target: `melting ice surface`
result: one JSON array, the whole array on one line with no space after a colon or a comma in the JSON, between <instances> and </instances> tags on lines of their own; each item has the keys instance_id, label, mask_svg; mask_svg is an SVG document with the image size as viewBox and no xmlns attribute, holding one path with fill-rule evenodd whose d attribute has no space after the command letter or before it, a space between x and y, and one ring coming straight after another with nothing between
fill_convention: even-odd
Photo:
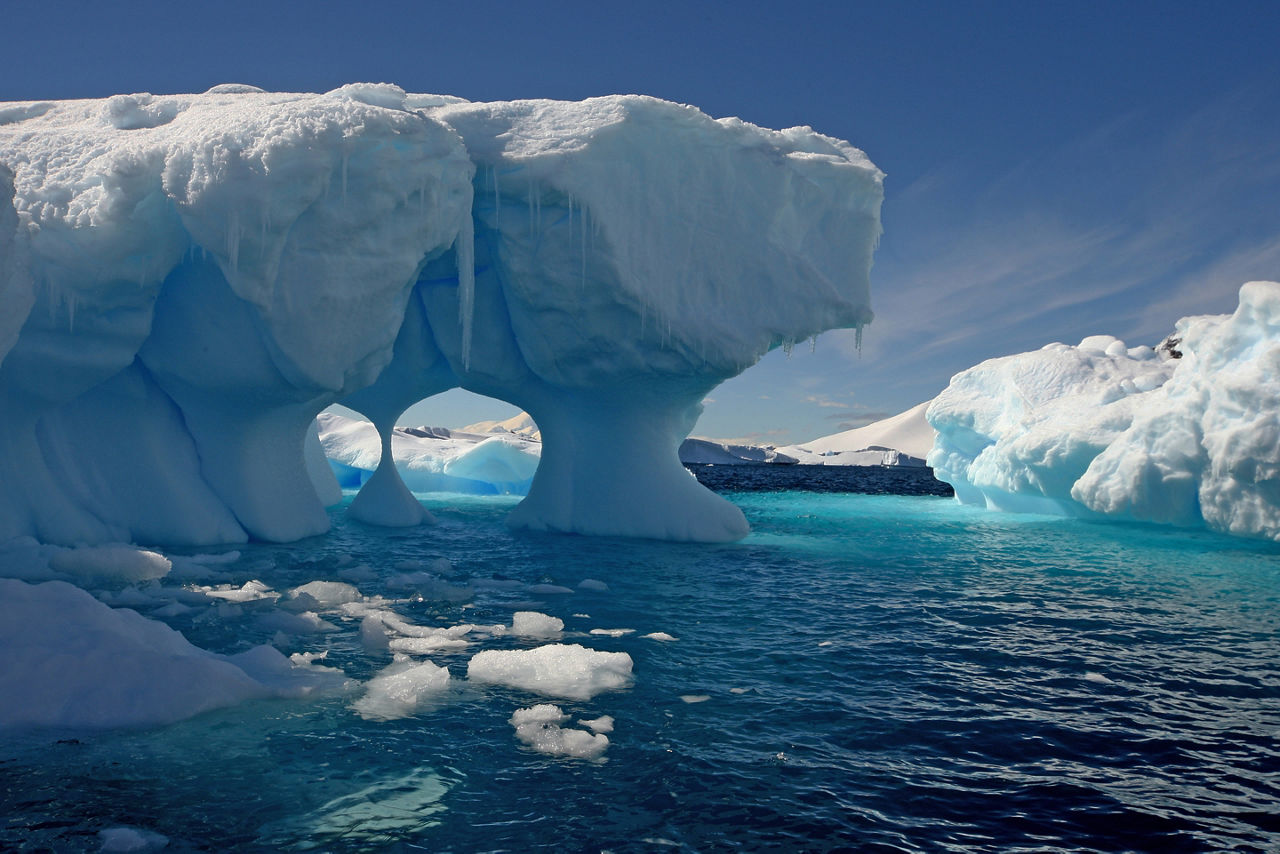
<instances>
[{"instance_id":1,"label":"melting ice surface","mask_svg":"<svg viewBox=\"0 0 1280 854\"><path fill-rule=\"evenodd\" d=\"M331 535L284 546L251 543L219 560L168 550L175 569L159 580L93 585L98 597L154 616L212 655L235 655L270 641L352 680L346 691L252 699L161 728L0 734L0 846L97 851L102 831L129 827L140 840L164 836L171 850L389 850L400 844L431 850L640 850L656 846L803 850L889 846L899 850L1085 849L1269 850L1280 844L1273 806L1280 794L1280 605L1275 544L1192 530L989 512L940 497L772 491L729 492L754 527L743 542L710 546L513 532L504 523L512 497L423 495L439 527L390 530L360 525L335 508ZM550 647L587 649L630 658L626 683L548 695L511 682L468 679L468 665L478 654ZM827 467L820 472L888 478L902 492L912 471L848 473ZM795 477L795 468L759 466L747 473L757 485L771 475ZM395 640L429 641L430 651L396 653ZM225 594L221 602L200 601L205 589Z\"/></svg>"}]
</instances>

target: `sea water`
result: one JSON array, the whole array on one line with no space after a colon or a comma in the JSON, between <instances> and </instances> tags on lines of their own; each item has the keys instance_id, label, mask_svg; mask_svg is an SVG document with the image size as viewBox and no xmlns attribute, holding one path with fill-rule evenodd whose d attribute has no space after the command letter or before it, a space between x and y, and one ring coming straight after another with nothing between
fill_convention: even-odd
<instances>
[{"instance_id":1,"label":"sea water","mask_svg":"<svg viewBox=\"0 0 1280 854\"><path fill-rule=\"evenodd\" d=\"M744 509L754 533L739 544L707 546L510 532L502 523L512 498L423 495L440 524L413 530L381 530L346 521L337 508L331 535L285 546L253 545L218 570L230 584L258 579L280 591L313 580L355 579L362 594L395 597L397 613L417 624L508 623L516 610L536 610L565 621L563 642L630 654L635 664L632 687L578 702L466 682L466 661L480 649L529 647L546 642L498 636L429 659L451 670L453 687L409 718L367 721L352 709L362 690L323 699L260 701L149 730L34 734L0 737L0 850L100 850L103 830L125 827L168 838L167 851L708 851L1277 850L1280 838L1280 551L1271 544L1172 529L985 512L942 496L799 491L796 468L749 467L700 473ZM328 652L325 662L364 682L390 661L360 644L359 622L327 614L338 632L281 637L230 611L168 619L198 645L226 654L272 640L286 652ZM613 716L609 748L595 761L539 754L515 737L513 711L551 701L576 720ZM476 592L444 601L384 584L405 566L442 559L442 580ZM926 473L863 471L841 487L921 493L941 491Z\"/></svg>"}]
</instances>

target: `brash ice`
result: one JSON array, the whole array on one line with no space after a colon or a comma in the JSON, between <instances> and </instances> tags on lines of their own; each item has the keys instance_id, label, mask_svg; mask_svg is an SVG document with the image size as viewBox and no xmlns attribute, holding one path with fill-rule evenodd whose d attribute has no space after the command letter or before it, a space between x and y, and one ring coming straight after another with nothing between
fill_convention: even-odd
<instances>
[{"instance_id":1,"label":"brash ice","mask_svg":"<svg viewBox=\"0 0 1280 854\"><path fill-rule=\"evenodd\" d=\"M520 405L542 428L544 451L528 496L510 516L516 527L715 542L747 533L742 513L689 478L676 456L707 392L775 347L836 327L860 327L870 321L868 274L879 233L883 176L861 151L804 127L775 132L648 97L616 96L577 102L472 103L375 84L353 84L322 95L265 93L248 86L219 86L202 95L123 95L101 100L0 105L0 483L0 537L33 536L48 543L287 541L323 532L329 525L303 457L314 415L339 400L369 416L387 443L399 413L424 397L458 386ZM352 503L351 512L375 523L418 524L426 516L387 460ZM624 434L628 437L602 454L596 436Z\"/></svg>"}]
</instances>

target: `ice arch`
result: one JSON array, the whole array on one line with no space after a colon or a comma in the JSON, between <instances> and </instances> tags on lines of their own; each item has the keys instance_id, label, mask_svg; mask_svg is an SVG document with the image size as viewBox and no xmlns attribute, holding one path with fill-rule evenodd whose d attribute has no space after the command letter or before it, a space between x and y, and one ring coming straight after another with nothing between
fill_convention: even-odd
<instances>
[{"instance_id":1,"label":"ice arch","mask_svg":"<svg viewBox=\"0 0 1280 854\"><path fill-rule=\"evenodd\" d=\"M312 416L335 400L368 414L385 437L404 407L455 385L520 405L543 427L544 455L529 496L512 515L513 525L563 531L699 540L729 540L747 532L740 512L687 477L675 452L707 392L781 343L869 321L868 272L878 234L882 174L855 148L802 127L778 132L640 96L482 104L407 93L391 85L355 84L323 95L262 93L243 88L180 96L140 95L0 109L0 186L0 406L0 480L15 485L0 496L0 537L31 535L50 542L288 540L322 532L327 523L304 465L303 449ZM423 513L390 467L371 479L350 512L377 521L416 525Z\"/></svg>"}]
</instances>

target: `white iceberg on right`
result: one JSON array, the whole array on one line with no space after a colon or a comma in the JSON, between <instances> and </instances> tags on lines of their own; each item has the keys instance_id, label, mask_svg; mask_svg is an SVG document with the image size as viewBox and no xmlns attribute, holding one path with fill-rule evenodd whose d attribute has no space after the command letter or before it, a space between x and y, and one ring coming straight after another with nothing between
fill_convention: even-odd
<instances>
[{"instance_id":1,"label":"white iceberg on right","mask_svg":"<svg viewBox=\"0 0 1280 854\"><path fill-rule=\"evenodd\" d=\"M1148 347L1129 348L1110 336L1089 337L1075 347L1054 343L1038 351L989 360L957 375L929 408L927 418L939 434L927 460L938 478L952 484L960 501L1005 510L1106 516L1213 530L1280 541L1280 282L1250 282L1241 288L1238 308L1232 315L1187 317L1178 322L1176 332L1157 352Z\"/></svg>"}]
</instances>

